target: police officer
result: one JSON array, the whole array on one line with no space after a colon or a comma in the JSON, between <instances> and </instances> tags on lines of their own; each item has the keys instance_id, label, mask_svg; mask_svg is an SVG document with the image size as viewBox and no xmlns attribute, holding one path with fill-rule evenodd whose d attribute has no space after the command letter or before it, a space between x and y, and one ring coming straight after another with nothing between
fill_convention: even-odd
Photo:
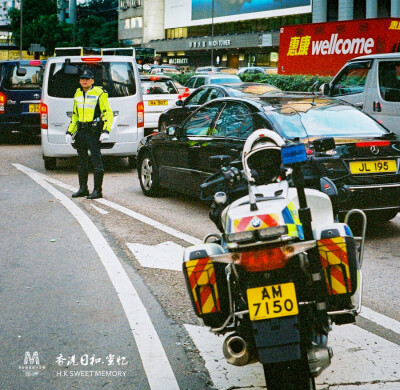
<instances>
[{"instance_id":1,"label":"police officer","mask_svg":"<svg viewBox=\"0 0 400 390\"><path fill-rule=\"evenodd\" d=\"M66 142L70 144L74 141L79 157L78 169L79 183L79 189L76 193L72 194L72 198L85 196L89 199L96 199L102 197L102 185L104 172L101 154L101 142L108 141L113 118L113 113L110 107L107 93L102 87L94 86L94 75L90 70L85 69L80 76L80 85L75 94L72 118L66 134ZM87 183L88 179L88 169L89 161L88 150L90 150L94 173L94 191L89 195L88 187Z\"/></svg>"}]
</instances>

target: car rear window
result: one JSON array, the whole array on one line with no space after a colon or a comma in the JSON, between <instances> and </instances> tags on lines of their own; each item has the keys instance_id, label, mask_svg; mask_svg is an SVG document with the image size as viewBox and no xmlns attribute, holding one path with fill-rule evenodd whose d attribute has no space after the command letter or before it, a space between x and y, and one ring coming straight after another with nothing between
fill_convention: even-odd
<instances>
[{"instance_id":1,"label":"car rear window","mask_svg":"<svg viewBox=\"0 0 400 390\"><path fill-rule=\"evenodd\" d=\"M163 81L159 80L141 80L142 90L143 95L162 94L177 94L179 93L175 86L175 85L172 80L167 80Z\"/></svg>"},{"instance_id":2,"label":"car rear window","mask_svg":"<svg viewBox=\"0 0 400 390\"><path fill-rule=\"evenodd\" d=\"M312 137L341 137L364 136L378 137L388 133L380 124L367 115L352 106L339 104L328 104L315 107L306 104L286 106L278 110L272 111L268 114L269 119L273 122L275 126L285 137L292 138L297 137L301 138Z\"/></svg>"},{"instance_id":3,"label":"car rear window","mask_svg":"<svg viewBox=\"0 0 400 390\"><path fill-rule=\"evenodd\" d=\"M85 69L89 69L94 73L95 79L95 86L99 86L103 87L111 98L116 97L122 97L136 95L136 86L134 70L131 62L98 62L89 64L79 63L71 63L67 64L60 62L51 64L49 72L48 87L48 92L49 96L63 98L72 98L77 90L80 86L79 81L79 74Z\"/></svg>"},{"instance_id":4,"label":"car rear window","mask_svg":"<svg viewBox=\"0 0 400 390\"><path fill-rule=\"evenodd\" d=\"M20 69L26 69L26 75L18 74L18 67L15 63L15 65L6 65L6 72L4 82L4 88L10 90L37 90L41 89L42 82L43 78L44 68L43 66L36 66L26 65L20 66Z\"/></svg>"},{"instance_id":5,"label":"car rear window","mask_svg":"<svg viewBox=\"0 0 400 390\"><path fill-rule=\"evenodd\" d=\"M238 77L236 78L215 78L211 79L210 83L212 84L231 83L235 83L242 82L242 80Z\"/></svg>"}]
</instances>

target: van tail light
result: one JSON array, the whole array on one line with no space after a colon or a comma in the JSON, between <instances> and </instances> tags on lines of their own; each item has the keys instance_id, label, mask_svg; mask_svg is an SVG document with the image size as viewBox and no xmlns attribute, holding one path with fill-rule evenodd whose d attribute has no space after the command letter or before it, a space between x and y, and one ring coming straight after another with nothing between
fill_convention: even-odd
<instances>
[{"instance_id":1,"label":"van tail light","mask_svg":"<svg viewBox=\"0 0 400 390\"><path fill-rule=\"evenodd\" d=\"M102 61L102 58L100 57L81 57L81 60L84 62L98 62Z\"/></svg>"},{"instance_id":2,"label":"van tail light","mask_svg":"<svg viewBox=\"0 0 400 390\"><path fill-rule=\"evenodd\" d=\"M39 112L40 110L40 118L41 128L44 129L48 129L48 106L45 104L41 102L40 105Z\"/></svg>"},{"instance_id":3,"label":"van tail light","mask_svg":"<svg viewBox=\"0 0 400 390\"><path fill-rule=\"evenodd\" d=\"M137 104L137 127L144 127L144 106L143 101L142 101Z\"/></svg>"},{"instance_id":4,"label":"van tail light","mask_svg":"<svg viewBox=\"0 0 400 390\"><path fill-rule=\"evenodd\" d=\"M5 94L0 92L0 114L4 114L5 112L5 106L7 99Z\"/></svg>"},{"instance_id":5,"label":"van tail light","mask_svg":"<svg viewBox=\"0 0 400 390\"><path fill-rule=\"evenodd\" d=\"M181 100L187 98L190 94L189 88L185 88L184 92L178 96L178 100Z\"/></svg>"}]
</instances>

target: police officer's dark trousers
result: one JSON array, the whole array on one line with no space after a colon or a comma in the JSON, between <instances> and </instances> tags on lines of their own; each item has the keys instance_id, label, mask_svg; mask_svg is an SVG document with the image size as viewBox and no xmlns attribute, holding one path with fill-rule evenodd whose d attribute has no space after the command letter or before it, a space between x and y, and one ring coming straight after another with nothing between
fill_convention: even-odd
<instances>
[{"instance_id":1,"label":"police officer's dark trousers","mask_svg":"<svg viewBox=\"0 0 400 390\"><path fill-rule=\"evenodd\" d=\"M104 171L102 161L99 137L99 133L95 127L91 125L92 123L85 124L80 123L78 126L78 130L75 137L75 143L77 150L79 159L78 166L78 172L80 189L77 193L81 192L80 196L88 195L89 200L90 199L102 198L102 186ZM89 195L87 186L89 165L89 157L88 150L90 152L94 173L94 191Z\"/></svg>"}]
</instances>

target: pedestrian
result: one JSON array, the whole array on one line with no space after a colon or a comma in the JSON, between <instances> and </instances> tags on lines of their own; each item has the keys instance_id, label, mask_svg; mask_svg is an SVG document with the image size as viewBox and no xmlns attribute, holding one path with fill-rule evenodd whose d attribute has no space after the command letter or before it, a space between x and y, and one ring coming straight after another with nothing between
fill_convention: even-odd
<instances>
[{"instance_id":1,"label":"pedestrian","mask_svg":"<svg viewBox=\"0 0 400 390\"><path fill-rule=\"evenodd\" d=\"M104 172L101 154L101 142L108 141L113 119L113 113L110 107L108 99L108 94L102 87L94 86L94 75L88 68L81 73L79 82L81 86L75 93L72 117L66 135L66 142L70 144L74 142L77 150L79 159L78 166L79 190L72 195L73 198L86 196L89 199L93 199L102 198L102 185ZM94 191L89 195L88 186L88 178L89 160L88 151L90 151L94 174Z\"/></svg>"}]
</instances>

